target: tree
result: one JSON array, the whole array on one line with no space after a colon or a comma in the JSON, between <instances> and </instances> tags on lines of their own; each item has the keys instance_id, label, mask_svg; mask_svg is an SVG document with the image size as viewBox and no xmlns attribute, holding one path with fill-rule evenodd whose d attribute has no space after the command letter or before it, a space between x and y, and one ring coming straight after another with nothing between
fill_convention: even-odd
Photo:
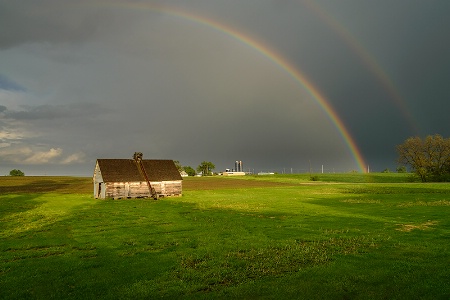
<instances>
[{"instance_id":1,"label":"tree","mask_svg":"<svg viewBox=\"0 0 450 300\"><path fill-rule=\"evenodd\" d=\"M202 173L203 176L208 176L212 175L212 171L215 167L215 166L212 162L208 162L204 161L197 167L197 171Z\"/></svg>"},{"instance_id":2,"label":"tree","mask_svg":"<svg viewBox=\"0 0 450 300\"><path fill-rule=\"evenodd\" d=\"M400 166L395 170L399 173L407 173L407 169L406 166Z\"/></svg>"},{"instance_id":3,"label":"tree","mask_svg":"<svg viewBox=\"0 0 450 300\"><path fill-rule=\"evenodd\" d=\"M12 176L23 176L25 175L22 171L17 169L14 169L10 171L9 175Z\"/></svg>"},{"instance_id":4,"label":"tree","mask_svg":"<svg viewBox=\"0 0 450 300\"><path fill-rule=\"evenodd\" d=\"M175 165L179 172L182 172L184 170L179 161L177 160L175 160L173 161Z\"/></svg>"},{"instance_id":5,"label":"tree","mask_svg":"<svg viewBox=\"0 0 450 300\"><path fill-rule=\"evenodd\" d=\"M445 139L440 135L437 134L432 136L428 136L424 139L417 137L408 138L403 144L397 146L397 151L399 155L398 162L402 164L409 165L414 173L420 178L422 182L433 181L444 181L450 179L450 138Z\"/></svg>"},{"instance_id":6,"label":"tree","mask_svg":"<svg viewBox=\"0 0 450 300\"><path fill-rule=\"evenodd\" d=\"M186 173L190 176L194 176L196 175L196 171L190 166L184 166L183 168Z\"/></svg>"}]
</instances>

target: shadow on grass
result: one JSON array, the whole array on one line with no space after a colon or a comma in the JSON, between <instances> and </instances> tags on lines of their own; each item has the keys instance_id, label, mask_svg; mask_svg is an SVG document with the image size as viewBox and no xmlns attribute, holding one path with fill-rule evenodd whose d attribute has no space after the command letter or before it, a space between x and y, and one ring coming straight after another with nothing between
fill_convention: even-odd
<instances>
[{"instance_id":1,"label":"shadow on grass","mask_svg":"<svg viewBox=\"0 0 450 300\"><path fill-rule=\"evenodd\" d=\"M10 298L103 298L189 298L206 297L231 289L236 289L236 296L242 291L241 285L252 285L256 291L264 287L264 282L288 279L292 276L316 270L323 271L320 289L332 291L335 285L347 284L340 276L342 264L331 264L344 256L355 257L371 256L375 246L371 231L376 221L382 228L385 220L374 220L368 224L368 216L349 217L355 213L347 211L348 217L336 217L326 211L321 210L280 213L275 209L260 211L220 208L208 206L202 210L195 201L191 203L178 199L148 200L92 200L93 205L78 206L55 222L44 224L38 230L29 230L26 237L16 236L3 242L14 245L8 247L9 260L0 260L0 277ZM330 266L340 270L331 283L326 281ZM296 281L286 286L294 295L301 292ZM266 288L268 298L276 299L279 292L274 288ZM330 199L310 202L317 203L324 208L331 203ZM362 290L367 287L364 282L352 283ZM372 276L373 270L363 270ZM355 231L345 230L354 225ZM349 267L348 274L353 272Z\"/></svg>"},{"instance_id":2,"label":"shadow on grass","mask_svg":"<svg viewBox=\"0 0 450 300\"><path fill-rule=\"evenodd\" d=\"M272 228L282 224L284 219L295 215L279 215L275 211L262 214L243 214L239 211L214 208L200 211L195 204L179 202L140 200L106 201L95 201L97 205L87 208L75 208L72 213L23 236L17 236L5 242L6 251L0 267L3 271L5 290L12 298L47 298L50 290L53 298L82 298L87 296L94 298L146 298L161 297L174 298L193 297L219 291L268 278L287 276L304 269L328 264L338 255L354 253L368 246L370 241L364 237L312 239L306 240L298 237L298 232L275 239L267 235L267 229L271 227L271 235L283 229Z\"/></svg>"},{"instance_id":3,"label":"shadow on grass","mask_svg":"<svg viewBox=\"0 0 450 300\"><path fill-rule=\"evenodd\" d=\"M450 185L437 183L438 184L404 184L399 186L395 186L383 185L382 186L372 185L352 186L351 188L347 188L342 191L343 193L352 194L410 194L450 194Z\"/></svg>"},{"instance_id":4,"label":"shadow on grass","mask_svg":"<svg viewBox=\"0 0 450 300\"><path fill-rule=\"evenodd\" d=\"M93 189L92 184L92 178L76 177L43 177L20 177L16 178L12 177L5 177L0 180L0 194L18 194L49 193L53 192L69 194L70 193L91 193Z\"/></svg>"},{"instance_id":5,"label":"shadow on grass","mask_svg":"<svg viewBox=\"0 0 450 300\"><path fill-rule=\"evenodd\" d=\"M4 196L0 195L0 219L5 219L8 215L20 213L32 210L39 206L40 202L33 200L39 196L37 195L31 195L18 195Z\"/></svg>"}]
</instances>

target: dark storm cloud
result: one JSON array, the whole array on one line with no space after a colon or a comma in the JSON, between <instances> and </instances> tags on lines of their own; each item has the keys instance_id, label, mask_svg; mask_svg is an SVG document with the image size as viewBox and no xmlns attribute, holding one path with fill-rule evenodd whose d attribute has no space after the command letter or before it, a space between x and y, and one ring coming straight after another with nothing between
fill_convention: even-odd
<instances>
[{"instance_id":1,"label":"dark storm cloud","mask_svg":"<svg viewBox=\"0 0 450 300\"><path fill-rule=\"evenodd\" d=\"M288 54L324 94L348 128L369 163L395 165L395 145L400 143L409 136L418 134L423 135L438 133L449 136L450 128L446 125L450 108L450 88L444 82L450 78L450 37L445 29L450 27L450 21L446 13L450 8L450 3L446 1L425 2L421 1L379 1L375 2L363 1L353 1L344 3L329 1L316 1L316 5L330 16L345 29L351 39L343 39L342 33L331 27L327 28L317 23L316 37L308 35L299 35L296 43L291 41L286 49ZM399 106L385 83L390 83L405 105ZM367 56L379 70L375 70L362 59ZM412 118L407 118L408 113Z\"/></svg>"},{"instance_id":2,"label":"dark storm cloud","mask_svg":"<svg viewBox=\"0 0 450 300\"><path fill-rule=\"evenodd\" d=\"M411 135L440 133L446 135L450 134L448 127L443 126L450 108L448 84L443 83L450 78L450 37L446 29L450 27L450 22L447 16L450 6L447 1L437 1L430 3L419 1L382 2L354 1L341 2L325 1L313 2L319 10L313 10L306 0L303 5L291 5L286 12L282 6L273 11L266 10L260 6L257 13L253 17L251 5L244 5L238 13L233 14L231 4L221 11L228 11L233 23L269 43L305 73L324 95L346 125L369 163L374 161L378 164L382 161L387 165L395 164L395 146ZM399 106L386 85L386 81L391 83L405 103L404 107ZM338 29L320 13L334 19L335 23L341 25L350 38L346 40ZM379 73L364 61L364 57L369 57L383 73ZM221 14L210 5L209 9L219 15ZM407 113L413 115L412 121L406 118ZM288 18L292 14L296 16Z\"/></svg>"},{"instance_id":3,"label":"dark storm cloud","mask_svg":"<svg viewBox=\"0 0 450 300\"><path fill-rule=\"evenodd\" d=\"M0 1L0 48L7 48L28 43L40 43L44 42L55 43L68 42L72 43L84 41L95 33L98 26L102 21L105 13L93 6L86 10L86 5L92 1L78 0L23 0L19 1Z\"/></svg>"},{"instance_id":4,"label":"dark storm cloud","mask_svg":"<svg viewBox=\"0 0 450 300\"><path fill-rule=\"evenodd\" d=\"M6 144L13 141L20 144L24 158L33 163L54 158L64 162L79 161L85 156L86 168L98 157L127 157L136 151L142 151L146 157L172 158L193 166L204 160L214 161L219 170L233 166L234 160L243 160L246 169L289 168L308 170L310 163L315 170L320 166L338 171L356 169L355 162L343 137L316 100L278 65L254 48L206 23L186 16L200 16L231 28L271 48L315 85L345 125L373 171L395 166L395 146L411 135L440 133L444 136L450 135L448 124L450 63L450 20L447 16L450 6L448 1L295 1L208 1L204 0L159 2L166 10L151 9L151 1L121 1L112 5L105 1L86 1L52 0L4 2L0 0L0 59L4 78L0 77L0 109L3 125L0 133L4 138L3 153L15 153ZM386 83L390 83L400 98L395 100ZM403 107L409 110L413 125ZM404 107L395 103L403 100ZM39 155L31 155L33 148Z\"/></svg>"}]
</instances>

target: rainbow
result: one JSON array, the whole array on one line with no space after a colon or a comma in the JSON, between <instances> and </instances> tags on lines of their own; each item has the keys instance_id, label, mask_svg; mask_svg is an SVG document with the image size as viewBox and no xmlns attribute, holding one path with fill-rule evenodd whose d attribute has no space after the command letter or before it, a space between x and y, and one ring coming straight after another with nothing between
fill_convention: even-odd
<instances>
[{"instance_id":1,"label":"rainbow","mask_svg":"<svg viewBox=\"0 0 450 300\"><path fill-rule=\"evenodd\" d=\"M178 17L213 29L241 42L261 54L283 70L295 81L301 85L312 97L323 110L334 125L345 142L355 161L359 170L364 174L366 171L366 165L364 158L343 122L326 99L308 78L299 70L294 67L290 62L268 46L245 34L229 26L212 19L185 11L166 5L162 5L138 2L129 3L113 2L105 2L103 4L126 8L141 9L146 9Z\"/></svg>"},{"instance_id":2,"label":"rainbow","mask_svg":"<svg viewBox=\"0 0 450 300\"><path fill-rule=\"evenodd\" d=\"M367 68L376 78L397 107L405 120L409 125L414 134L418 134L419 132L418 126L404 99L400 94L390 78L373 56L348 30L321 7L317 2L310 0L303 0L302 3L320 19L324 23L339 36L358 57Z\"/></svg>"}]
</instances>

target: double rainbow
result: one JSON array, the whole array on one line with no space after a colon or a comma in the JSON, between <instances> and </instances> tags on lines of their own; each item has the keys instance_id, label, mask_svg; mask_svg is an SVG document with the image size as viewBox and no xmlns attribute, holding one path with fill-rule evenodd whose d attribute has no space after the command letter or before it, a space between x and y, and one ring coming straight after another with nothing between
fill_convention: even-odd
<instances>
[{"instance_id":1,"label":"double rainbow","mask_svg":"<svg viewBox=\"0 0 450 300\"><path fill-rule=\"evenodd\" d=\"M149 10L184 19L208 27L242 43L259 53L271 61L282 70L296 82L300 84L312 97L325 113L330 120L334 125L350 151L356 163L359 170L365 174L366 164L363 157L354 140L345 126L343 122L333 108L322 94L306 76L286 59L268 46L245 34L229 26L212 19L189 12L171 6L139 2L105 2L104 5L111 5L128 9Z\"/></svg>"}]
</instances>

